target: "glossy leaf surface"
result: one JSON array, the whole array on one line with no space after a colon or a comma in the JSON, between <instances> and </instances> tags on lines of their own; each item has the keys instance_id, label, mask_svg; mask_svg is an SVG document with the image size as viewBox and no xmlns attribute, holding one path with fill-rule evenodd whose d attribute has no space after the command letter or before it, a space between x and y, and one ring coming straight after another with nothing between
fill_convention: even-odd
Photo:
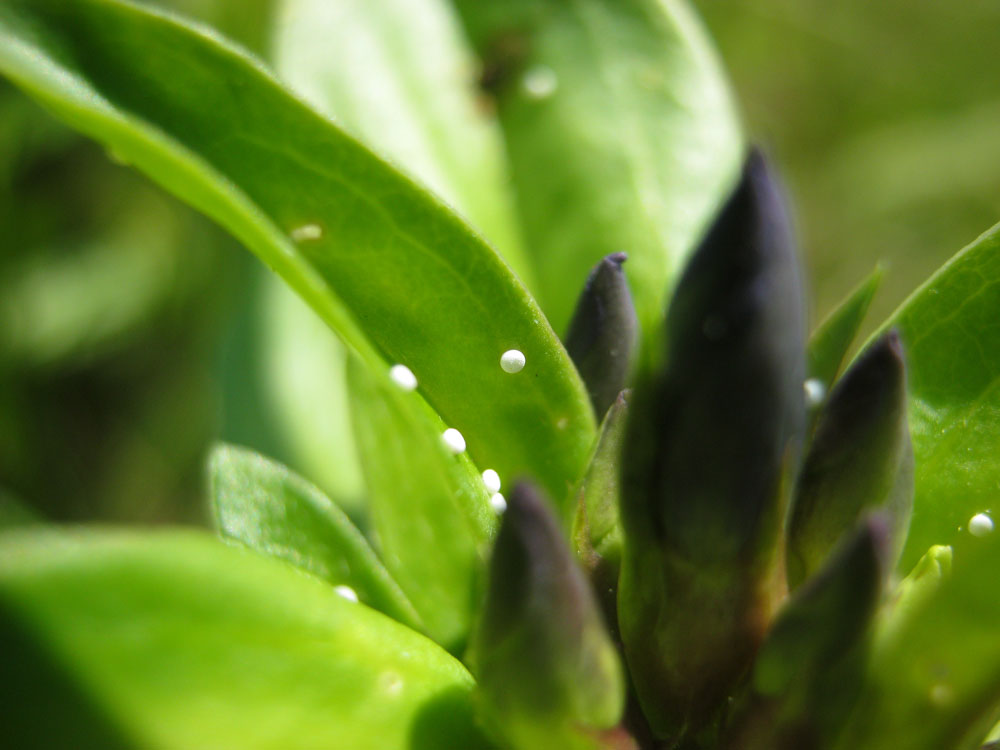
<instances>
[{"instance_id":1,"label":"glossy leaf surface","mask_svg":"<svg viewBox=\"0 0 1000 750\"><path fill-rule=\"evenodd\" d=\"M222 543L199 532L8 532L0 542L0 600L4 630L20 632L29 648L6 655L0 667L4 683L21 685L4 704L6 738L20 736L16 746L45 746L45 738L60 737L59 717L79 717L79 702L54 703L68 693L63 678L90 700L90 714L79 731L103 726L101 735L82 734L52 746L162 748L291 748L346 747L371 750L486 746L473 724L470 697L472 679L462 666L430 641L366 607L337 596L326 585L282 563ZM49 705L50 717L36 726L12 723L33 715L36 701Z\"/></svg>"},{"instance_id":2,"label":"glossy leaf surface","mask_svg":"<svg viewBox=\"0 0 1000 750\"><path fill-rule=\"evenodd\" d=\"M369 505L378 548L387 567L420 614L430 635L455 652L463 646L481 599L487 549L497 524L480 474L465 453L452 454L441 439L446 426L426 408L415 393L405 393L370 376L359 364L349 363L348 380L357 445L369 491Z\"/></svg>"},{"instance_id":3,"label":"glossy leaf surface","mask_svg":"<svg viewBox=\"0 0 1000 750\"><path fill-rule=\"evenodd\" d=\"M349 586L364 603L411 627L420 629L420 617L379 560L361 533L338 507L317 488L284 467L250 450L221 444L212 453L209 464L212 509L220 534L266 555L285 560L332 584Z\"/></svg>"},{"instance_id":4,"label":"glossy leaf surface","mask_svg":"<svg viewBox=\"0 0 1000 750\"><path fill-rule=\"evenodd\" d=\"M674 0L520 0L498 3L462 0L456 3L483 62L482 81L488 93L494 94L510 156L515 189L528 246L537 270L540 300L557 331L564 331L590 268L609 253L626 251L630 259L626 269L644 336L648 339L660 328L669 289L705 227L738 174L743 148L737 117L718 62L701 27L685 3Z\"/></svg>"},{"instance_id":5,"label":"glossy leaf surface","mask_svg":"<svg viewBox=\"0 0 1000 750\"><path fill-rule=\"evenodd\" d=\"M261 65L207 30L115 0L11 0L0 6L0 70L66 121L99 140L167 188L220 222L273 268L379 373L387 362L402 362L414 371L429 402L451 424L463 430L477 459L506 473L533 475L557 498L582 471L595 429L585 392L562 347L535 303L498 256L447 208L286 91ZM499 354L513 347L525 353L529 364L518 377L500 370Z\"/></svg>"},{"instance_id":6,"label":"glossy leaf surface","mask_svg":"<svg viewBox=\"0 0 1000 750\"><path fill-rule=\"evenodd\" d=\"M931 545L949 544L967 534L966 526L973 515L983 512L1000 510L997 500L1000 473L997 450L1000 445L1000 227L995 227L959 253L909 298L885 325L899 329L906 349L910 408L909 418L915 458L915 503L907 542L900 569L907 572Z\"/></svg>"},{"instance_id":7,"label":"glossy leaf surface","mask_svg":"<svg viewBox=\"0 0 1000 750\"><path fill-rule=\"evenodd\" d=\"M276 4L273 25L273 56L277 74L318 110L423 183L477 227L526 281L530 276L520 244L505 174L501 139L497 123L476 106L470 49L446 1L438 0L282 0ZM353 437L347 418L344 358L339 345L313 314L277 289L269 298L272 315L267 324L268 351L273 353L273 393L281 400L275 415L312 478L325 487L350 487L356 463L346 459L353 453ZM326 446L334 446L340 458L335 463L327 460Z\"/></svg>"}]
</instances>

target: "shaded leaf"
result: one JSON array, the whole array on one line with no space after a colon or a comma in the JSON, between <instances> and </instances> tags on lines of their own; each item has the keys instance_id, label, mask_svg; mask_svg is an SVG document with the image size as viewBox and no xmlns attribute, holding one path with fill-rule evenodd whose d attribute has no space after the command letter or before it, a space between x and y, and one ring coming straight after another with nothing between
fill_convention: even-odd
<instances>
[{"instance_id":1,"label":"shaded leaf","mask_svg":"<svg viewBox=\"0 0 1000 750\"><path fill-rule=\"evenodd\" d=\"M413 607L383 566L363 536L342 511L315 487L286 468L250 450L228 445L218 445L209 459L209 477L213 515L221 535L242 543L263 554L285 560L333 584L349 586L364 603L415 629L420 629L420 619Z\"/></svg>"},{"instance_id":2,"label":"shaded leaf","mask_svg":"<svg viewBox=\"0 0 1000 750\"><path fill-rule=\"evenodd\" d=\"M870 275L847 296L817 327L810 336L807 352L808 356L807 373L809 378L818 380L825 390L829 390L839 374L843 361L861 326L876 292L882 280L883 270L881 266L877 266Z\"/></svg>"},{"instance_id":3,"label":"shaded leaf","mask_svg":"<svg viewBox=\"0 0 1000 750\"><path fill-rule=\"evenodd\" d=\"M50 713L42 726L19 726L29 747L39 737L58 735L57 718L80 705L53 703L68 694L49 667L52 684L35 679L42 654L71 678L108 721L84 723L83 729L112 725L128 739L122 746L188 749L195 747L281 748L346 747L372 750L487 746L473 724L470 696L473 681L463 667L430 641L370 609L337 596L326 585L282 563L213 540L202 533L174 531L153 533L79 531L30 534L11 532L0 538L0 597L4 629L23 632L37 647L6 655L0 666L1 684L21 685L0 708L6 728L36 702L48 704ZM75 736L71 746L101 745L102 736Z\"/></svg>"}]
</instances>

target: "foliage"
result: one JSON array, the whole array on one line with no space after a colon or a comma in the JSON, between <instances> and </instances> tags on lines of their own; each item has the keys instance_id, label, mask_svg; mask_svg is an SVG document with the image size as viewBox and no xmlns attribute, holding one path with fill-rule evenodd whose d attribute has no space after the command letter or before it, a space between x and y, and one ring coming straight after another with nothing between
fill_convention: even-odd
<instances>
[{"instance_id":1,"label":"foliage","mask_svg":"<svg viewBox=\"0 0 1000 750\"><path fill-rule=\"evenodd\" d=\"M298 432L324 485L345 498L367 535L318 487L256 452L223 444L209 460L211 510L223 543L201 532L41 526L1 496L0 585L5 727L18 746L462 748L972 748L984 742L1000 711L997 578L1000 544L988 516L997 483L1000 229L988 231L935 274L883 324L853 363L843 366L880 281L876 271L807 339L801 273L780 187L764 156L746 146L721 69L697 20L680 0L512 0L502 3L285 0L274 10L278 75L210 28L124 0L6 0L0 7L0 72L56 116L215 221L260 258L300 299L262 279L272 378L326 386L294 395L283 410L337 415L323 429ZM153 244L135 244L158 214L135 197L135 223L66 286L37 283L60 300L95 281L137 302L105 308L91 295L17 344L42 360L63 358L79 340L72 326L103 342L152 312L167 282Z\"/></svg>"}]
</instances>

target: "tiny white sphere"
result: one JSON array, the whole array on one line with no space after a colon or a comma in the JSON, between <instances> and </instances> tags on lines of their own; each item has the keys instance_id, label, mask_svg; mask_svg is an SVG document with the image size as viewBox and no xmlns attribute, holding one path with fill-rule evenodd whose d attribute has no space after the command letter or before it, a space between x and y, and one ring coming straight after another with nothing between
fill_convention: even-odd
<instances>
[{"instance_id":1,"label":"tiny white sphere","mask_svg":"<svg viewBox=\"0 0 1000 750\"><path fill-rule=\"evenodd\" d=\"M504 497L501 493L497 492L490 497L490 504L496 513L500 514L504 513L507 508L507 504Z\"/></svg>"},{"instance_id":2,"label":"tiny white sphere","mask_svg":"<svg viewBox=\"0 0 1000 750\"><path fill-rule=\"evenodd\" d=\"M456 429L452 428L447 428L442 435L442 440L447 448L454 454L459 454L466 450L466 441L460 432Z\"/></svg>"},{"instance_id":3,"label":"tiny white sphere","mask_svg":"<svg viewBox=\"0 0 1000 750\"><path fill-rule=\"evenodd\" d=\"M501 488L501 481L497 472L491 469L487 469L482 474L483 481L486 488L490 493L497 493Z\"/></svg>"},{"instance_id":4,"label":"tiny white sphere","mask_svg":"<svg viewBox=\"0 0 1000 750\"><path fill-rule=\"evenodd\" d=\"M537 65L528 69L524 74L521 82L524 93L530 98L538 100L544 99L555 93L558 87L558 76L554 70L544 65Z\"/></svg>"},{"instance_id":5,"label":"tiny white sphere","mask_svg":"<svg viewBox=\"0 0 1000 750\"><path fill-rule=\"evenodd\" d=\"M826 394L826 388L823 382L816 378L810 378L803 383L807 405L813 407L818 406L823 400Z\"/></svg>"},{"instance_id":6,"label":"tiny white sphere","mask_svg":"<svg viewBox=\"0 0 1000 750\"><path fill-rule=\"evenodd\" d=\"M390 369L390 377L396 385L405 391L412 391L416 389L418 384L417 380L413 372L406 366L402 364L395 364Z\"/></svg>"},{"instance_id":7,"label":"tiny white sphere","mask_svg":"<svg viewBox=\"0 0 1000 750\"><path fill-rule=\"evenodd\" d=\"M504 352L501 356L500 361L501 368L506 372L511 374L519 372L524 368L526 361L525 355L519 350L513 349Z\"/></svg>"},{"instance_id":8,"label":"tiny white sphere","mask_svg":"<svg viewBox=\"0 0 1000 750\"><path fill-rule=\"evenodd\" d=\"M359 601L357 593L350 587L345 585L339 585L334 587L334 592L338 595L345 599L353 602L357 602Z\"/></svg>"},{"instance_id":9,"label":"tiny white sphere","mask_svg":"<svg viewBox=\"0 0 1000 750\"><path fill-rule=\"evenodd\" d=\"M290 233L293 240L297 242L312 241L322 238L323 232L321 227L317 224L306 224L292 229Z\"/></svg>"},{"instance_id":10,"label":"tiny white sphere","mask_svg":"<svg viewBox=\"0 0 1000 750\"><path fill-rule=\"evenodd\" d=\"M979 513L972 517L968 524L969 532L974 536L979 537L983 537L991 533L994 529L994 523L990 516L984 513Z\"/></svg>"}]
</instances>

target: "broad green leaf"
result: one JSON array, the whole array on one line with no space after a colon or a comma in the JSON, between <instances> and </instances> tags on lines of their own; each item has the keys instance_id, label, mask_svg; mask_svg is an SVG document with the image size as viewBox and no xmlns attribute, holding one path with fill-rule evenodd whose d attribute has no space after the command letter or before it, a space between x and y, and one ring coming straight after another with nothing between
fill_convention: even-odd
<instances>
[{"instance_id":1,"label":"broad green leaf","mask_svg":"<svg viewBox=\"0 0 1000 750\"><path fill-rule=\"evenodd\" d=\"M456 4L483 63L482 83L495 97L510 156L517 201L538 278L539 297L556 330L563 332L591 266L610 253L624 251L630 256L626 271L646 339L659 331L669 290L702 232L738 174L744 150L735 109L715 55L698 21L685 3L679 0L512 0L501 3L457 0Z\"/></svg>"},{"instance_id":2,"label":"broad green leaf","mask_svg":"<svg viewBox=\"0 0 1000 750\"><path fill-rule=\"evenodd\" d=\"M596 430L585 392L565 352L536 304L498 256L448 209L285 90L252 59L206 30L117 0L7 0L0 8L0 70L66 121L99 140L173 192L217 220L277 271L373 370L383 373L388 363L402 362L418 375L423 395L449 424L463 431L475 460L509 474L532 474L558 499L581 471ZM517 376L508 375L499 368L499 354L513 347L525 353L529 365Z\"/></svg>"},{"instance_id":3,"label":"broad green leaf","mask_svg":"<svg viewBox=\"0 0 1000 750\"><path fill-rule=\"evenodd\" d=\"M209 462L210 493L214 518L222 536L242 543L266 555L285 560L333 584L349 586L364 603L415 629L420 629L420 617L381 563L363 536L342 511L315 487L286 468L250 450L221 444L214 449Z\"/></svg>"},{"instance_id":4,"label":"broad green leaf","mask_svg":"<svg viewBox=\"0 0 1000 750\"><path fill-rule=\"evenodd\" d=\"M521 246L506 178L501 136L496 122L476 103L473 56L448 3L441 0L281 0L274 23L274 57L277 73L312 105L417 178L466 217L496 247L524 281L530 282L529 268Z\"/></svg>"},{"instance_id":5,"label":"broad green leaf","mask_svg":"<svg viewBox=\"0 0 1000 750\"><path fill-rule=\"evenodd\" d=\"M378 750L485 746L473 723L470 696L473 681L461 665L428 640L371 609L338 596L325 584L283 563L214 540L200 532L52 531L44 533L9 532L0 537L0 619L6 632L15 632L33 648L7 652L0 664L1 684L12 685L1 708L5 737L19 747L251 748L345 748ZM64 716L79 717L80 704L66 696L72 686L89 700L93 720L84 729L117 729L120 745L102 741L108 737L85 734L66 742L59 725ZM48 708L42 717L35 707L39 702Z\"/></svg>"},{"instance_id":6,"label":"broad green leaf","mask_svg":"<svg viewBox=\"0 0 1000 750\"><path fill-rule=\"evenodd\" d=\"M474 106L471 53L447 5L441 0L283 0L277 4L273 32L273 57L278 74L321 112L423 182L478 227L526 281L529 277L517 234L503 167L499 127ZM274 418L290 449L305 473L340 499L360 495L360 478L347 415L343 348L308 308L272 283L266 289L263 351L268 360L266 393L275 404ZM344 458L335 462L326 459L331 451Z\"/></svg>"},{"instance_id":7,"label":"broad green leaf","mask_svg":"<svg viewBox=\"0 0 1000 750\"><path fill-rule=\"evenodd\" d=\"M987 232L953 258L912 295L887 321L884 328L897 327L901 333L907 360L910 410L909 418L915 458L915 502L907 543L901 562L901 571L908 571L928 548L936 544L950 544L965 535L969 519L980 512L999 511L996 488L1000 487L1000 462L996 461L1000 440L1000 225Z\"/></svg>"},{"instance_id":8,"label":"broad green leaf","mask_svg":"<svg viewBox=\"0 0 1000 750\"><path fill-rule=\"evenodd\" d=\"M838 747L842 750L960 750L976 747L997 720L1000 709L1000 640L997 636L997 624L1000 620L997 572L1000 568L1000 537L996 536L985 540L969 538L955 548L953 570L923 601L905 611L888 634L879 641L858 708Z\"/></svg>"},{"instance_id":9,"label":"broad green leaf","mask_svg":"<svg viewBox=\"0 0 1000 750\"><path fill-rule=\"evenodd\" d=\"M497 524L482 478L465 453L453 454L441 439L446 426L415 396L373 378L353 358L348 364L348 380L357 445L369 491L369 506L378 548L386 566L423 619L427 633L456 654L465 643L483 592L486 553Z\"/></svg>"},{"instance_id":10,"label":"broad green leaf","mask_svg":"<svg viewBox=\"0 0 1000 750\"><path fill-rule=\"evenodd\" d=\"M811 335L808 346L808 377L818 380L827 392L839 374L845 357L859 330L882 279L883 269L879 265L862 283L853 290L817 327Z\"/></svg>"}]
</instances>

